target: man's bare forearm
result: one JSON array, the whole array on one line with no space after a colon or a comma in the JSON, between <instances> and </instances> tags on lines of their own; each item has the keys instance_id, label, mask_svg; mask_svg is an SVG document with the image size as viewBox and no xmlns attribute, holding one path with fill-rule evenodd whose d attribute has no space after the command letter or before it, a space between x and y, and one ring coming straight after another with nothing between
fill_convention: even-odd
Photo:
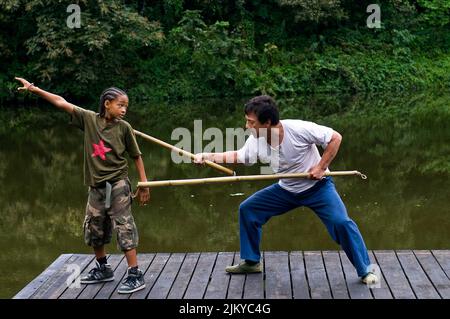
<instances>
[{"instance_id":1,"label":"man's bare forearm","mask_svg":"<svg viewBox=\"0 0 450 319\"><path fill-rule=\"evenodd\" d=\"M329 166L337 154L342 140L342 136L338 133L334 132L331 140L327 146L318 165L324 170L326 170Z\"/></svg>"},{"instance_id":2,"label":"man's bare forearm","mask_svg":"<svg viewBox=\"0 0 450 319\"><path fill-rule=\"evenodd\" d=\"M229 164L237 164L237 152L235 151L227 151L229 152L217 153L203 153L203 159L211 161L211 162Z\"/></svg>"}]
</instances>

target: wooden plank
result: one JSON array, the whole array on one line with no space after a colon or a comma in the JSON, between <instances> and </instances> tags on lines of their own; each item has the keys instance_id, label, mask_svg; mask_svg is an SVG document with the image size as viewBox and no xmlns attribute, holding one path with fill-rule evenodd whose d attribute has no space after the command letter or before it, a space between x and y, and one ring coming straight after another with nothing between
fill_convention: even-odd
<instances>
[{"instance_id":1,"label":"wooden plank","mask_svg":"<svg viewBox=\"0 0 450 319\"><path fill-rule=\"evenodd\" d=\"M179 272L171 289L168 296L168 299L182 299L188 286L190 280L194 271L200 255L199 253L188 253L185 258Z\"/></svg>"},{"instance_id":2,"label":"wooden plank","mask_svg":"<svg viewBox=\"0 0 450 319\"><path fill-rule=\"evenodd\" d=\"M82 284L79 285L81 286L68 289L67 289L60 295L58 299L75 299L86 287L86 285ZM82 277L89 272L89 270L95 267L95 260L96 260L94 256L93 255L91 260L87 265L81 272L80 277Z\"/></svg>"},{"instance_id":3,"label":"wooden plank","mask_svg":"<svg viewBox=\"0 0 450 319\"><path fill-rule=\"evenodd\" d=\"M450 298L450 281L431 252L429 251L424 251L414 250L414 253L419 262L441 297L441 298L448 299Z\"/></svg>"},{"instance_id":4,"label":"wooden plank","mask_svg":"<svg viewBox=\"0 0 450 319\"><path fill-rule=\"evenodd\" d=\"M244 293L243 298L246 299L264 299L264 273L251 273L253 274L248 274L246 275L246 279L244 285Z\"/></svg>"},{"instance_id":5,"label":"wooden plank","mask_svg":"<svg viewBox=\"0 0 450 319\"><path fill-rule=\"evenodd\" d=\"M397 251L397 256L410 283L418 299L440 299L440 297L420 265L412 251L405 250L403 251Z\"/></svg>"},{"instance_id":6,"label":"wooden plank","mask_svg":"<svg viewBox=\"0 0 450 319\"><path fill-rule=\"evenodd\" d=\"M29 283L12 298L15 299L26 299L30 298L34 294L35 294L38 289L58 271L58 269L62 268L67 259L69 259L73 254L61 254L57 259L53 261L51 265L49 266L40 274Z\"/></svg>"},{"instance_id":7,"label":"wooden plank","mask_svg":"<svg viewBox=\"0 0 450 319\"><path fill-rule=\"evenodd\" d=\"M235 284L236 288L234 293L230 294L228 292L228 299L239 299L241 295L243 299L265 299L265 286L264 277L265 270L264 251L261 255L261 259L263 270L261 273L246 274L245 279L242 286L239 284ZM235 258L235 263L239 262L240 258L239 257L239 253L236 253ZM235 276L231 276L237 279L240 277ZM238 288L242 288L242 292L240 289Z\"/></svg>"},{"instance_id":8,"label":"wooden plank","mask_svg":"<svg viewBox=\"0 0 450 319\"><path fill-rule=\"evenodd\" d=\"M64 264L52 277L45 285L45 290L43 285L38 292L31 297L34 299L57 299L64 291L68 287L67 280L74 274L67 267L78 266L82 269L88 262L93 257L89 255L83 255L73 254Z\"/></svg>"},{"instance_id":9,"label":"wooden plank","mask_svg":"<svg viewBox=\"0 0 450 319\"><path fill-rule=\"evenodd\" d=\"M144 281L145 279L145 274L148 268L152 262L156 254L152 253L141 253L137 255L138 261L138 266L140 270L144 273ZM116 291L122 283L122 282L125 278L126 274L127 276L128 264L127 267L123 273L122 277L121 278L117 278L118 280L115 288L109 298L112 299L129 299L132 294L120 294Z\"/></svg>"},{"instance_id":10,"label":"wooden plank","mask_svg":"<svg viewBox=\"0 0 450 319\"><path fill-rule=\"evenodd\" d=\"M94 299L96 295L100 290L106 283L98 283L96 284L87 284L85 289L78 295L77 299ZM113 254L115 255L110 255L108 258L108 264L110 264L114 272L124 257L124 255ZM117 280L116 277L115 280Z\"/></svg>"},{"instance_id":11,"label":"wooden plank","mask_svg":"<svg viewBox=\"0 0 450 319\"><path fill-rule=\"evenodd\" d=\"M179 271L185 257L185 253L173 253L170 257L165 266L162 272L156 281L146 299L166 299L168 294Z\"/></svg>"},{"instance_id":12,"label":"wooden plank","mask_svg":"<svg viewBox=\"0 0 450 319\"><path fill-rule=\"evenodd\" d=\"M85 289L87 285L81 283L79 287L74 287L70 289L66 289L60 296L59 299L76 299L83 290ZM95 268L96 259L93 255L91 260L87 265L81 272L80 277L82 277L88 273L94 266ZM107 257L109 258L109 254Z\"/></svg>"},{"instance_id":13,"label":"wooden plank","mask_svg":"<svg viewBox=\"0 0 450 319\"><path fill-rule=\"evenodd\" d=\"M196 267L188 286L185 294L184 299L202 299L206 290L215 261L216 261L217 253L213 252L208 252L204 253L201 253Z\"/></svg>"},{"instance_id":14,"label":"wooden plank","mask_svg":"<svg viewBox=\"0 0 450 319\"><path fill-rule=\"evenodd\" d=\"M449 279L450 277L450 251L448 250L432 250L432 253L447 276Z\"/></svg>"},{"instance_id":15,"label":"wooden plank","mask_svg":"<svg viewBox=\"0 0 450 319\"><path fill-rule=\"evenodd\" d=\"M47 294L51 293L53 287L60 277L61 277L66 274L67 265L72 263L78 258L74 254L70 254L69 258L64 261L64 263L59 264L59 267L55 269L55 270L52 274L30 297L30 299L39 299L43 298L44 295Z\"/></svg>"},{"instance_id":16,"label":"wooden plank","mask_svg":"<svg viewBox=\"0 0 450 319\"><path fill-rule=\"evenodd\" d=\"M306 276L306 272L304 258L302 251L295 251L290 253L289 259L290 265L291 276L293 295L293 299L310 299L309 289L308 282Z\"/></svg>"},{"instance_id":17,"label":"wooden plank","mask_svg":"<svg viewBox=\"0 0 450 319\"><path fill-rule=\"evenodd\" d=\"M151 291L154 284L160 275L170 257L171 253L157 253L151 264L145 273L144 278L146 286L145 288L132 294L129 299L145 299L149 292Z\"/></svg>"},{"instance_id":18,"label":"wooden plank","mask_svg":"<svg viewBox=\"0 0 450 319\"><path fill-rule=\"evenodd\" d=\"M375 256L387 282L395 299L414 299L416 298L410 285L402 269L394 251L374 251Z\"/></svg>"},{"instance_id":19,"label":"wooden plank","mask_svg":"<svg viewBox=\"0 0 450 319\"><path fill-rule=\"evenodd\" d=\"M246 276L245 274L228 274L230 277L230 281L226 297L228 299L241 299L243 298L244 288ZM235 255L234 260L232 264L237 264L241 262L240 256L240 252L236 252Z\"/></svg>"},{"instance_id":20,"label":"wooden plank","mask_svg":"<svg viewBox=\"0 0 450 319\"><path fill-rule=\"evenodd\" d=\"M234 252L219 252L217 258L212 274L212 277L205 294L205 299L225 299L229 284L231 276L225 272L225 267L233 263L234 256Z\"/></svg>"},{"instance_id":21,"label":"wooden plank","mask_svg":"<svg viewBox=\"0 0 450 319\"><path fill-rule=\"evenodd\" d=\"M265 270L265 274L266 278L265 282L266 292L266 299L292 299L292 290L290 277L289 264L288 252L264 252Z\"/></svg>"},{"instance_id":22,"label":"wooden plank","mask_svg":"<svg viewBox=\"0 0 450 319\"><path fill-rule=\"evenodd\" d=\"M263 272L261 273L247 274L244 284L243 290L243 299L265 299L265 284L264 280L265 268L265 254L266 253L262 252L261 260L263 264Z\"/></svg>"},{"instance_id":23,"label":"wooden plank","mask_svg":"<svg viewBox=\"0 0 450 319\"><path fill-rule=\"evenodd\" d=\"M380 283L379 287L374 287L371 291L373 295L374 299L393 299L393 297L382 271L381 272L381 268L379 268L380 275ZM379 267L376 259L375 256L372 251L368 251L369 256L372 264L376 264Z\"/></svg>"},{"instance_id":24,"label":"wooden plank","mask_svg":"<svg viewBox=\"0 0 450 319\"><path fill-rule=\"evenodd\" d=\"M307 276L310 289L311 297L313 299L331 299L332 295L326 274L325 269L320 251L309 251L304 253L305 262L306 268L306 276Z\"/></svg>"},{"instance_id":25,"label":"wooden plank","mask_svg":"<svg viewBox=\"0 0 450 319\"><path fill-rule=\"evenodd\" d=\"M114 281L107 282L103 285L95 296L94 299L109 299L111 295L118 287L120 285L125 272L126 272L128 267L127 260L126 258L122 258L122 259L114 271L114 275L115 279Z\"/></svg>"},{"instance_id":26,"label":"wooden plank","mask_svg":"<svg viewBox=\"0 0 450 319\"><path fill-rule=\"evenodd\" d=\"M348 290L351 299L373 299L371 292L367 285L363 284L358 276L356 271L354 267L349 260L344 251L340 251L339 253L341 260L342 265L344 272Z\"/></svg>"},{"instance_id":27,"label":"wooden plank","mask_svg":"<svg viewBox=\"0 0 450 319\"><path fill-rule=\"evenodd\" d=\"M52 295L47 298L51 299L55 299L60 298L63 293L67 290L74 289L78 288L75 284L74 286L69 285L75 282L73 281L80 280L80 275L77 277L69 284L67 282L68 279L71 274L69 274L66 279L65 282L61 282L61 285L56 289ZM76 264L79 268L80 272L80 274L85 270L90 263L91 261L95 259L94 255L81 254L77 254L78 258L76 262ZM81 282L80 284L78 287L81 287Z\"/></svg>"},{"instance_id":28,"label":"wooden plank","mask_svg":"<svg viewBox=\"0 0 450 319\"><path fill-rule=\"evenodd\" d=\"M74 264L80 266L83 275L94 266L95 260L92 255L76 254L62 254L48 267L13 297L17 299L36 298L54 298L67 299L84 298L88 299L127 298L203 298L214 299L235 298L262 299L266 297L271 299L278 298L371 298L381 299L404 298L434 299L439 298L450 299L450 250L383 251L368 252L372 263L379 264L381 272L381 287L368 290L366 285L361 284L353 267L343 252L326 251L322 252L263 252L264 274L230 275L223 269L228 265L239 262L239 254L227 252L220 253L138 254L140 268L145 272L147 286L145 290L129 295L117 293L117 289L126 273L127 267L126 259L119 255L111 255L108 260L115 270L115 281L96 285L81 285L81 288L67 288L67 278L73 274L67 271L67 265Z\"/></svg>"},{"instance_id":29,"label":"wooden plank","mask_svg":"<svg viewBox=\"0 0 450 319\"><path fill-rule=\"evenodd\" d=\"M323 251L322 254L325 266L326 273L327 273L332 295L334 299L349 299L349 295L345 278L341 263L340 257L338 251Z\"/></svg>"}]
</instances>

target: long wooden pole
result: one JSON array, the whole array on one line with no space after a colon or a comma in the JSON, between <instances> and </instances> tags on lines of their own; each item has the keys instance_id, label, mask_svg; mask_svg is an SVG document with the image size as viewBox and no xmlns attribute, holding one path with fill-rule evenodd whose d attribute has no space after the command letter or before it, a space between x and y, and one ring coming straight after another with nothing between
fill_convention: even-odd
<instances>
[{"instance_id":1,"label":"long wooden pole","mask_svg":"<svg viewBox=\"0 0 450 319\"><path fill-rule=\"evenodd\" d=\"M189 152L176 147L170 144L160 140L151 136L136 130L134 130L135 134L147 140L159 145L167 148L173 151L178 153L179 155L183 155L189 157L193 160L195 156L195 155ZM206 160L205 163L207 165L228 175L235 176L236 174L234 171L215 163L208 160Z\"/></svg>"},{"instance_id":2,"label":"long wooden pole","mask_svg":"<svg viewBox=\"0 0 450 319\"><path fill-rule=\"evenodd\" d=\"M287 174L258 175L237 176L194 179L168 180L145 182L139 182L137 187L148 187L152 188L155 187L172 186L191 185L204 184L221 183L243 181L249 181L272 180L287 178L308 178L310 173L291 173ZM355 175L359 176L363 179L367 178L366 176L358 171L336 171L334 172L329 172L325 173L325 176L346 176Z\"/></svg>"}]
</instances>

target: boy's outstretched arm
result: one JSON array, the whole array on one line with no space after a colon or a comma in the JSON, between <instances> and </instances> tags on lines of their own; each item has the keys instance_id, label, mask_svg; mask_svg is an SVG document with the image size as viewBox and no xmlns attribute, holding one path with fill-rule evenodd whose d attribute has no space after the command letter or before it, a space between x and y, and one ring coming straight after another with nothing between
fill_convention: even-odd
<instances>
[{"instance_id":1,"label":"boy's outstretched arm","mask_svg":"<svg viewBox=\"0 0 450 319\"><path fill-rule=\"evenodd\" d=\"M57 107L71 114L72 114L74 109L75 105L68 102L60 96L51 93L41 89L37 87L33 84L24 79L19 77L15 77L15 79L21 82L23 86L18 88L18 91L28 91L41 97Z\"/></svg>"},{"instance_id":2,"label":"boy's outstretched arm","mask_svg":"<svg viewBox=\"0 0 450 319\"><path fill-rule=\"evenodd\" d=\"M134 159L137 171L139 175L140 182L146 182L147 180L143 161L141 156L138 156L134 158ZM150 199L150 189L148 188L139 188L138 190L138 194L137 194L140 205L146 205L147 201L148 203Z\"/></svg>"}]
</instances>

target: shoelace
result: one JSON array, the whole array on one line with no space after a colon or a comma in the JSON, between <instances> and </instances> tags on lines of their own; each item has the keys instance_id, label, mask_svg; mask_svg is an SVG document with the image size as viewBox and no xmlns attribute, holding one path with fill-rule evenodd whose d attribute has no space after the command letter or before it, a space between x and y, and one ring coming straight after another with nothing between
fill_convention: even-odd
<instances>
[{"instance_id":1,"label":"shoelace","mask_svg":"<svg viewBox=\"0 0 450 319\"><path fill-rule=\"evenodd\" d=\"M102 269L102 268L98 266L94 268L92 268L89 272L89 274L93 276L94 278L99 279L99 277L102 277L102 274L105 269Z\"/></svg>"},{"instance_id":2,"label":"shoelace","mask_svg":"<svg viewBox=\"0 0 450 319\"><path fill-rule=\"evenodd\" d=\"M137 277L134 275L128 275L123 282L123 284L130 286L134 288L137 284Z\"/></svg>"}]
</instances>

